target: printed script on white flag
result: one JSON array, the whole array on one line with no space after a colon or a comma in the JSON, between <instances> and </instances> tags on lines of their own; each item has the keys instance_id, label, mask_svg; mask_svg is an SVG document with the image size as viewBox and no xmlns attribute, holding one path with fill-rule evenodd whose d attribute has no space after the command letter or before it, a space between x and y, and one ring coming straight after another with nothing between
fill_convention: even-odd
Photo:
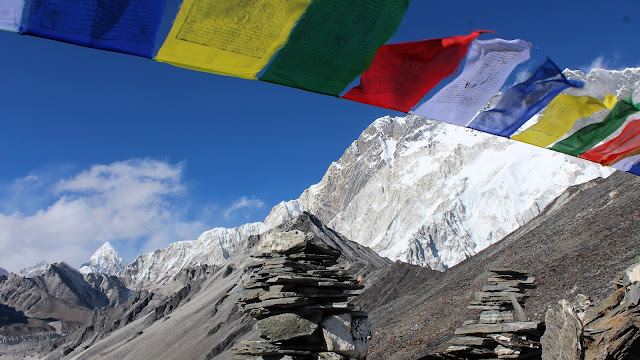
<instances>
[{"instance_id":1,"label":"printed script on white flag","mask_svg":"<svg viewBox=\"0 0 640 360\"><path fill-rule=\"evenodd\" d=\"M517 65L529 59L531 45L525 41L518 39L514 40L493 39L489 40L474 40L470 46L463 70L460 76L444 87L430 99L416 109L413 114L441 121L463 126L467 125L478 112L501 87Z\"/></svg>"},{"instance_id":2,"label":"printed script on white flag","mask_svg":"<svg viewBox=\"0 0 640 360\"><path fill-rule=\"evenodd\" d=\"M0 30L19 31L20 23L23 10L24 6L24 0L0 0Z\"/></svg>"}]
</instances>

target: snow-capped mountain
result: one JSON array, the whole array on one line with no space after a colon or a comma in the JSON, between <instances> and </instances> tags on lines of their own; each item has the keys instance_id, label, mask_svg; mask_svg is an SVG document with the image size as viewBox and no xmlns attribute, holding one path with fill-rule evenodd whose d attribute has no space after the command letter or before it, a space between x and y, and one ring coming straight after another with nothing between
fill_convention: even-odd
<instances>
[{"instance_id":1,"label":"snow-capped mountain","mask_svg":"<svg viewBox=\"0 0 640 360\"><path fill-rule=\"evenodd\" d=\"M8 276L9 274L9 272L5 269L1 267L0 268L0 276Z\"/></svg>"},{"instance_id":2,"label":"snow-capped mountain","mask_svg":"<svg viewBox=\"0 0 640 360\"><path fill-rule=\"evenodd\" d=\"M49 264L45 261L41 261L36 264L32 266L22 269L19 273L20 276L31 278L41 275L42 275L48 270L49 266Z\"/></svg>"},{"instance_id":3,"label":"snow-capped mountain","mask_svg":"<svg viewBox=\"0 0 640 360\"><path fill-rule=\"evenodd\" d=\"M217 228L204 232L194 241L181 241L170 244L167 248L159 249L151 253L140 255L129 265L124 268L119 274L129 288L136 289L152 286L159 285L168 280L184 268L202 265L218 265L223 263L236 248L238 244L245 241L252 235L257 235L266 230L262 222L245 224L239 227L230 229L222 228Z\"/></svg>"},{"instance_id":4,"label":"snow-capped mountain","mask_svg":"<svg viewBox=\"0 0 640 360\"><path fill-rule=\"evenodd\" d=\"M80 267L79 271L84 274L94 273L110 275L117 275L124 267L122 260L110 242L106 241L90 258L89 261Z\"/></svg>"},{"instance_id":5,"label":"snow-capped mountain","mask_svg":"<svg viewBox=\"0 0 640 360\"><path fill-rule=\"evenodd\" d=\"M302 209L313 213L335 230L387 257L442 270L454 265L497 241L535 216L551 201L571 185L584 182L596 177L609 175L612 171L582 160L460 127L428 120L416 116L377 119L347 150L340 160L332 164L322 180L305 191L298 199L276 206L265 222L272 225Z\"/></svg>"},{"instance_id":6,"label":"snow-capped mountain","mask_svg":"<svg viewBox=\"0 0 640 360\"><path fill-rule=\"evenodd\" d=\"M414 116L375 120L347 150L341 159L331 165L320 183L312 186L297 199L277 205L265 221L267 228L301 211L310 211L331 227L357 242L371 247L382 255L441 270L454 265L500 239L536 215L552 200L569 186L587 181L595 177L610 175L612 169L525 144L459 127ZM568 77L584 80L587 84L582 90L574 90L574 95L590 95L602 98L605 93L614 93L620 98L629 97L640 81L640 69L613 71L597 69L586 75L578 71L565 71ZM604 116L605 112L600 112L593 117Z\"/></svg>"}]
</instances>

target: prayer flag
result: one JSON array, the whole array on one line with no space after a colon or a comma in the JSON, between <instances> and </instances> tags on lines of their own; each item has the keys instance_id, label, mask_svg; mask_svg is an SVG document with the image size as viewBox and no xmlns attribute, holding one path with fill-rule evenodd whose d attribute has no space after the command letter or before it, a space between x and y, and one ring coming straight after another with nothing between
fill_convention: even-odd
<instances>
[{"instance_id":1,"label":"prayer flag","mask_svg":"<svg viewBox=\"0 0 640 360\"><path fill-rule=\"evenodd\" d=\"M628 116L640 110L633 104L631 99L626 99L617 102L617 103L606 118L601 122L588 125L579 130L569 137L555 144L551 149L560 152L570 155L577 156L585 152L613 133L624 124Z\"/></svg>"},{"instance_id":2,"label":"prayer flag","mask_svg":"<svg viewBox=\"0 0 640 360\"><path fill-rule=\"evenodd\" d=\"M629 171L634 165L636 163L640 161L640 155L634 155L636 156L631 156L623 159L613 164L612 165L613 168L624 171Z\"/></svg>"},{"instance_id":3,"label":"prayer flag","mask_svg":"<svg viewBox=\"0 0 640 360\"><path fill-rule=\"evenodd\" d=\"M478 114L467 127L500 136L509 137L528 120L546 106L555 96L568 87L582 87L585 83L578 81L568 80L551 60L547 58L546 62L525 82L517 84L506 90L495 108Z\"/></svg>"},{"instance_id":4,"label":"prayer flag","mask_svg":"<svg viewBox=\"0 0 640 360\"><path fill-rule=\"evenodd\" d=\"M632 173L636 175L640 176L640 162L638 162L627 171L631 173Z\"/></svg>"},{"instance_id":5,"label":"prayer flag","mask_svg":"<svg viewBox=\"0 0 640 360\"><path fill-rule=\"evenodd\" d=\"M604 103L596 98L585 96L578 97L564 94L560 94L549 103L541 120L532 126L520 133L511 137L512 139L541 147L546 147L559 139L570 130L576 121L581 118L587 117L598 111L612 107L616 100L615 95L606 95Z\"/></svg>"},{"instance_id":6,"label":"prayer flag","mask_svg":"<svg viewBox=\"0 0 640 360\"><path fill-rule=\"evenodd\" d=\"M640 120L636 120L628 123L617 137L607 142L581 154L580 158L595 162L609 166L625 158L640 154Z\"/></svg>"},{"instance_id":7,"label":"prayer flag","mask_svg":"<svg viewBox=\"0 0 640 360\"><path fill-rule=\"evenodd\" d=\"M20 31L21 19L24 6L24 0L2 0L0 3L0 30L5 30L17 32Z\"/></svg>"},{"instance_id":8,"label":"prayer flag","mask_svg":"<svg viewBox=\"0 0 640 360\"><path fill-rule=\"evenodd\" d=\"M408 0L324 0L313 1L294 29L285 46L281 49L260 78L260 80L330 95L337 96L359 75L368 68L378 48L386 43L396 31L408 7Z\"/></svg>"},{"instance_id":9,"label":"prayer flag","mask_svg":"<svg viewBox=\"0 0 640 360\"><path fill-rule=\"evenodd\" d=\"M249 0L245 1L231 0L184 0L171 30L155 59L159 61L194 70L255 80L257 74L266 66L278 49L282 47L294 26L308 6L311 0Z\"/></svg>"},{"instance_id":10,"label":"prayer flag","mask_svg":"<svg viewBox=\"0 0 640 360\"><path fill-rule=\"evenodd\" d=\"M462 73L452 82L447 85L430 99L415 110L414 114L458 125L465 126L491 98L499 90L513 70L517 65L529 59L530 55L530 44L520 39L514 40L493 39L489 40L475 40L471 43Z\"/></svg>"},{"instance_id":11,"label":"prayer flag","mask_svg":"<svg viewBox=\"0 0 640 360\"><path fill-rule=\"evenodd\" d=\"M361 76L360 84L347 92L343 98L371 105L407 112L415 105L434 87L442 80L456 72L472 41L485 31L478 31L465 36L459 36L387 45L381 47L376 54L370 67Z\"/></svg>"},{"instance_id":12,"label":"prayer flag","mask_svg":"<svg viewBox=\"0 0 640 360\"><path fill-rule=\"evenodd\" d=\"M153 52L153 48L158 27L160 23L165 4L165 0L31 0L29 17L26 28L27 34L43 37L90 47L119 52L150 58Z\"/></svg>"}]
</instances>

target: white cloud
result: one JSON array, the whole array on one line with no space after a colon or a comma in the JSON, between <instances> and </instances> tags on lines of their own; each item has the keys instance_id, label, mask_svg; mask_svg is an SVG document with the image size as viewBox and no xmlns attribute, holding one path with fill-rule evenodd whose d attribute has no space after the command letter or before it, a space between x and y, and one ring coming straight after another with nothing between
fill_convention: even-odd
<instances>
[{"instance_id":1,"label":"white cloud","mask_svg":"<svg viewBox=\"0 0 640 360\"><path fill-rule=\"evenodd\" d=\"M41 177L33 175L15 181L13 187L20 187L20 193L25 202L38 203L28 198L30 188L32 197L44 196L42 189L47 187L51 201L46 205L25 215L20 210L3 208L0 214L0 266L15 271L44 259L49 262L64 261L76 266L87 260L91 253L105 241L127 241L145 249L150 245L163 246L173 241L195 238L205 227L200 221L184 221L183 210L178 204L180 197L185 195L186 189L182 181L183 165L147 159L135 159L106 165L95 165L85 171L47 186L42 184ZM256 200L248 199L250 204Z\"/></svg>"},{"instance_id":2,"label":"white cloud","mask_svg":"<svg viewBox=\"0 0 640 360\"><path fill-rule=\"evenodd\" d=\"M593 60L590 64L582 66L580 68L583 72L587 73L593 69L607 69L608 67L608 63L604 57L605 56L599 56L594 59Z\"/></svg>"},{"instance_id":3,"label":"white cloud","mask_svg":"<svg viewBox=\"0 0 640 360\"><path fill-rule=\"evenodd\" d=\"M527 69L522 69L524 70L519 71L516 76L516 83L521 83L525 81L530 77L532 73Z\"/></svg>"},{"instance_id":4,"label":"white cloud","mask_svg":"<svg viewBox=\"0 0 640 360\"><path fill-rule=\"evenodd\" d=\"M265 205L263 201L259 199L252 197L250 198L243 196L226 209L223 214L226 219L231 219L236 217L240 212L246 219L253 210L261 209Z\"/></svg>"}]
</instances>

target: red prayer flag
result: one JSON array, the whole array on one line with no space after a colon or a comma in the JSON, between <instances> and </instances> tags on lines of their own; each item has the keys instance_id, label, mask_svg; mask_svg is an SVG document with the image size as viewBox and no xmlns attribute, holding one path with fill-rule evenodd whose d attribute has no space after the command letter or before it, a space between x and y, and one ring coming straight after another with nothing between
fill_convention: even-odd
<instances>
[{"instance_id":1,"label":"red prayer flag","mask_svg":"<svg viewBox=\"0 0 640 360\"><path fill-rule=\"evenodd\" d=\"M347 92L342 98L354 101L400 111L407 112L414 106L434 87L445 78L454 74L465 56L471 42L481 34L487 32L483 30L474 32L468 35L387 45L382 46L376 54L370 67L361 76L360 84Z\"/></svg>"},{"instance_id":2,"label":"red prayer flag","mask_svg":"<svg viewBox=\"0 0 640 360\"><path fill-rule=\"evenodd\" d=\"M640 120L636 120L627 124L621 133L617 137L580 155L581 158L609 166L627 157L639 154L640 152Z\"/></svg>"}]
</instances>

